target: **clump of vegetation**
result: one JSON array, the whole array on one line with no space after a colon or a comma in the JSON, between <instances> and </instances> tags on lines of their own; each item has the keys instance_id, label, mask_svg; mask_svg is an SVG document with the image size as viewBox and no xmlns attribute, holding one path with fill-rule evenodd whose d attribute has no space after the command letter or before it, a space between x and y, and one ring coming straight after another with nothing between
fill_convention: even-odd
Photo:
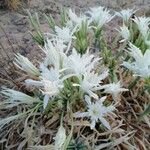
<instances>
[{"instance_id":1,"label":"clump of vegetation","mask_svg":"<svg viewBox=\"0 0 150 150\"><path fill-rule=\"evenodd\" d=\"M100 6L101 7L91 8L87 13L78 15L70 9L66 11L61 11L60 23L56 24L52 16L45 16L52 31L51 33L43 33L40 27L38 16L35 18L29 13L30 20L35 32L31 34L33 38L39 45L44 56L43 60L35 65L27 58L17 53L14 63L23 73L27 75L22 86L24 87L22 91L18 89L9 89L5 87L1 92L5 98L0 104L0 110L4 112L8 111L8 116L0 120L0 135L3 148L16 147L20 149L26 148L31 149L72 150L76 149L80 150L121 149L148 149L150 144L149 138L150 116L149 118L150 92L150 31L149 27L150 23L150 18L145 17L132 17L135 11L131 9L123 10L112 15L108 9ZM115 40L118 44L115 52L111 50L112 45L107 43L104 37L104 26L114 18L115 15L121 17L123 21L122 26L118 30L118 35Z\"/></svg>"},{"instance_id":2,"label":"clump of vegetation","mask_svg":"<svg viewBox=\"0 0 150 150\"><path fill-rule=\"evenodd\" d=\"M0 5L1 8L7 8L12 10L16 10L20 7L18 6L21 6L21 0L1 0Z\"/></svg>"}]
</instances>

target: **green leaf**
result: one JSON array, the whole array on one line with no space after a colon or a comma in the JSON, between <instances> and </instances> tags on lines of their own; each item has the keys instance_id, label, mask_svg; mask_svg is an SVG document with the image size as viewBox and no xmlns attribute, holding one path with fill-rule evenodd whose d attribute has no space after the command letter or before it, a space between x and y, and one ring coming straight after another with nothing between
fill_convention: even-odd
<instances>
[{"instance_id":1,"label":"green leaf","mask_svg":"<svg viewBox=\"0 0 150 150\"><path fill-rule=\"evenodd\" d=\"M44 15L47 21L50 28L54 31L55 31L55 22L52 16L51 15L47 16L45 13Z\"/></svg>"},{"instance_id":2,"label":"green leaf","mask_svg":"<svg viewBox=\"0 0 150 150\"><path fill-rule=\"evenodd\" d=\"M31 34L34 40L40 45L44 46L44 36L42 31L41 30L39 20L37 13L34 15L36 15L36 19L35 20L29 11L27 11L29 18L31 24L36 33L35 35Z\"/></svg>"},{"instance_id":3,"label":"green leaf","mask_svg":"<svg viewBox=\"0 0 150 150\"><path fill-rule=\"evenodd\" d=\"M67 20L67 13L65 9L63 8L62 7L60 15L61 21L61 26L64 27L65 27Z\"/></svg>"}]
</instances>

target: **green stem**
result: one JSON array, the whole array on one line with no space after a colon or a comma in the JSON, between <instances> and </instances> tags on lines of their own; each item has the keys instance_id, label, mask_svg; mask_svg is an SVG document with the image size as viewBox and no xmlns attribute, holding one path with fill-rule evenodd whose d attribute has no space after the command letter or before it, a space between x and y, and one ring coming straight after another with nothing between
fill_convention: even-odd
<instances>
[{"instance_id":1,"label":"green stem","mask_svg":"<svg viewBox=\"0 0 150 150\"><path fill-rule=\"evenodd\" d=\"M71 130L69 136L67 138L65 143L64 144L63 150L66 150L71 140L73 133L74 126L73 121L73 115L72 108L69 108L70 112L71 122Z\"/></svg>"},{"instance_id":2,"label":"green stem","mask_svg":"<svg viewBox=\"0 0 150 150\"><path fill-rule=\"evenodd\" d=\"M94 32L95 36L95 42L94 43L95 47L99 47L101 34L102 30L101 28L97 27L98 28L94 31L95 33Z\"/></svg>"}]
</instances>

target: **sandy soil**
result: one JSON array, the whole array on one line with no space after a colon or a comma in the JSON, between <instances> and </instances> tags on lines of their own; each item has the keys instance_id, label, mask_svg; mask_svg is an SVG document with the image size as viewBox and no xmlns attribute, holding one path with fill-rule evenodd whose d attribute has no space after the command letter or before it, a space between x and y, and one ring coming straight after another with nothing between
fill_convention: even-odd
<instances>
[{"instance_id":1,"label":"sandy soil","mask_svg":"<svg viewBox=\"0 0 150 150\"><path fill-rule=\"evenodd\" d=\"M39 16L40 16L40 20L43 31L49 31L45 20L43 19L42 15L43 13L52 14L57 20L60 10L61 7L69 7L73 8L77 11L83 11L88 9L89 7L101 5L105 6L113 10L119 10L122 8L136 8L140 9L137 13L142 14L150 15L150 0L83 0L85 1L77 0L28 0L28 2L22 4L18 11L2 10L0 10L0 70L1 72L0 77L3 78L1 74L5 74L4 68L7 68L9 63L13 60L14 53L20 52L21 54L26 56L26 55L31 59L33 60L35 56L40 55L40 51L32 39L29 33L29 29L31 32L31 29L26 12L27 9L29 9L31 13L38 12ZM114 29L114 26L118 23L114 21L114 22L110 24L108 32L108 39L110 34L113 34L112 26Z\"/></svg>"}]
</instances>

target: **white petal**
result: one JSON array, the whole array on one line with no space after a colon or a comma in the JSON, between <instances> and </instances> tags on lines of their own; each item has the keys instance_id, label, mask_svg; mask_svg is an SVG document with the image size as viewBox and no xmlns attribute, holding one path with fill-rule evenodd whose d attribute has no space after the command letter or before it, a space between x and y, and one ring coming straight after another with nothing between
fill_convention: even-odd
<instances>
[{"instance_id":1,"label":"white petal","mask_svg":"<svg viewBox=\"0 0 150 150\"><path fill-rule=\"evenodd\" d=\"M61 150L63 146L64 142L65 144L66 136L66 132L65 128L61 125L59 128L55 138L54 137L55 141L55 146L54 150Z\"/></svg>"},{"instance_id":2,"label":"white petal","mask_svg":"<svg viewBox=\"0 0 150 150\"><path fill-rule=\"evenodd\" d=\"M106 100L107 96L104 96L100 98L99 101L102 103Z\"/></svg>"},{"instance_id":3,"label":"white petal","mask_svg":"<svg viewBox=\"0 0 150 150\"><path fill-rule=\"evenodd\" d=\"M45 95L44 97L43 108L45 109L48 103L49 99L49 95Z\"/></svg>"},{"instance_id":4,"label":"white petal","mask_svg":"<svg viewBox=\"0 0 150 150\"><path fill-rule=\"evenodd\" d=\"M80 84L73 83L72 85L76 87L80 87Z\"/></svg>"},{"instance_id":5,"label":"white petal","mask_svg":"<svg viewBox=\"0 0 150 150\"><path fill-rule=\"evenodd\" d=\"M76 74L67 74L69 75L65 75L61 80L63 81L71 77L76 76Z\"/></svg>"},{"instance_id":6,"label":"white petal","mask_svg":"<svg viewBox=\"0 0 150 150\"><path fill-rule=\"evenodd\" d=\"M91 98L89 96L85 95L85 101L86 101L88 105L91 105Z\"/></svg>"},{"instance_id":7,"label":"white petal","mask_svg":"<svg viewBox=\"0 0 150 150\"><path fill-rule=\"evenodd\" d=\"M91 91L91 90L87 90L89 91L86 91L90 96L96 99L98 99L98 95Z\"/></svg>"},{"instance_id":8,"label":"white petal","mask_svg":"<svg viewBox=\"0 0 150 150\"><path fill-rule=\"evenodd\" d=\"M109 124L106 120L107 119L105 119L101 117L99 119L104 126L108 129L111 130L111 128Z\"/></svg>"},{"instance_id":9,"label":"white petal","mask_svg":"<svg viewBox=\"0 0 150 150\"><path fill-rule=\"evenodd\" d=\"M89 117L88 116L88 112L76 112L75 114L74 112L74 117L77 118Z\"/></svg>"},{"instance_id":10,"label":"white petal","mask_svg":"<svg viewBox=\"0 0 150 150\"><path fill-rule=\"evenodd\" d=\"M93 129L95 128L95 125L96 123L94 119L91 121L90 128Z\"/></svg>"},{"instance_id":11,"label":"white petal","mask_svg":"<svg viewBox=\"0 0 150 150\"><path fill-rule=\"evenodd\" d=\"M43 85L41 81L31 80L33 79L28 79L26 80L25 81L26 85L28 86L32 86L39 87L43 86Z\"/></svg>"},{"instance_id":12,"label":"white petal","mask_svg":"<svg viewBox=\"0 0 150 150\"><path fill-rule=\"evenodd\" d=\"M31 61L29 61L29 59L19 54L17 54L16 53L15 58L16 56L14 64L22 70L25 71L30 74L35 76L39 76L40 74L39 70L35 67Z\"/></svg>"}]
</instances>

